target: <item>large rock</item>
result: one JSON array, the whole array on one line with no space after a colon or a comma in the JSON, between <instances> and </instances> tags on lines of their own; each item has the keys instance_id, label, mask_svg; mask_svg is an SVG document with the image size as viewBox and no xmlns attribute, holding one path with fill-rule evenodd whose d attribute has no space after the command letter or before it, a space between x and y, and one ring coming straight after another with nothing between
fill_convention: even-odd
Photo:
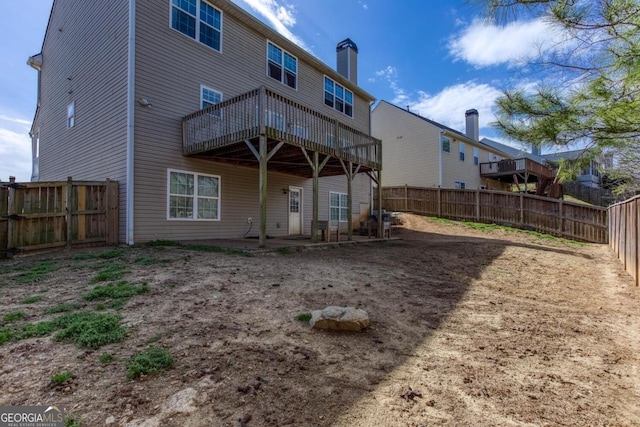
<instances>
[{"instance_id":1,"label":"large rock","mask_svg":"<svg viewBox=\"0 0 640 427\"><path fill-rule=\"evenodd\" d=\"M309 322L312 327L316 329L334 330L358 331L369 326L369 318L366 311L352 307L346 307L330 306L322 310L318 310L311 312L312 316Z\"/></svg>"}]
</instances>

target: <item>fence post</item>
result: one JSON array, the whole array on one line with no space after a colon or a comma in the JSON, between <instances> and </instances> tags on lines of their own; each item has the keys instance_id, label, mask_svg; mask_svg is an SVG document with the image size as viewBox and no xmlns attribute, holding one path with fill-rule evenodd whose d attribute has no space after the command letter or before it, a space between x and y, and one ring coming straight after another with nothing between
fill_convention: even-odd
<instances>
[{"instance_id":1,"label":"fence post","mask_svg":"<svg viewBox=\"0 0 640 427\"><path fill-rule=\"evenodd\" d=\"M437 217L442 217L441 206L441 189L442 188L438 187L437 192Z\"/></svg>"},{"instance_id":2,"label":"fence post","mask_svg":"<svg viewBox=\"0 0 640 427\"><path fill-rule=\"evenodd\" d=\"M523 226L524 226L524 197L523 193L520 193L520 225Z\"/></svg>"},{"instance_id":3,"label":"fence post","mask_svg":"<svg viewBox=\"0 0 640 427\"><path fill-rule=\"evenodd\" d=\"M7 257L12 258L16 246L15 237L15 222L16 220L14 216L16 213L15 200L15 196L16 188L11 185L8 188L7 221L8 219L7 228ZM10 178L10 183L15 183L15 179L11 180Z\"/></svg>"},{"instance_id":4,"label":"fence post","mask_svg":"<svg viewBox=\"0 0 640 427\"><path fill-rule=\"evenodd\" d=\"M66 249L71 249L72 243L72 177L68 177L66 188Z\"/></svg>"},{"instance_id":5,"label":"fence post","mask_svg":"<svg viewBox=\"0 0 640 427\"><path fill-rule=\"evenodd\" d=\"M409 185L405 184L404 199L404 212L408 212L408 186Z\"/></svg>"},{"instance_id":6,"label":"fence post","mask_svg":"<svg viewBox=\"0 0 640 427\"><path fill-rule=\"evenodd\" d=\"M480 222L480 190L478 189L476 189L476 201L475 199L476 205L476 222Z\"/></svg>"},{"instance_id":7,"label":"fence post","mask_svg":"<svg viewBox=\"0 0 640 427\"><path fill-rule=\"evenodd\" d=\"M559 201L559 213L558 211L559 217L559 233L561 236L564 235L564 231L563 233L564 228L563 205L563 201L561 198Z\"/></svg>"}]
</instances>

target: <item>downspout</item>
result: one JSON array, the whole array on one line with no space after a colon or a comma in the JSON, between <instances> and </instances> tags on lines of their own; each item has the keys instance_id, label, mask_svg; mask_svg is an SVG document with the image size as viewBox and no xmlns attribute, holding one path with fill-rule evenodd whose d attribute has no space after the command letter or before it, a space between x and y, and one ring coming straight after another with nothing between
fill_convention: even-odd
<instances>
[{"instance_id":1,"label":"downspout","mask_svg":"<svg viewBox=\"0 0 640 427\"><path fill-rule=\"evenodd\" d=\"M438 171L439 175L439 179L438 188L442 188L443 183L442 164L442 144L443 132L442 128L439 132L438 153L439 151L439 169Z\"/></svg>"},{"instance_id":2,"label":"downspout","mask_svg":"<svg viewBox=\"0 0 640 427\"><path fill-rule=\"evenodd\" d=\"M135 7L136 0L129 0L128 46L127 94L127 125L126 158L126 242L129 246L134 244L134 143L134 119L135 97Z\"/></svg>"}]
</instances>

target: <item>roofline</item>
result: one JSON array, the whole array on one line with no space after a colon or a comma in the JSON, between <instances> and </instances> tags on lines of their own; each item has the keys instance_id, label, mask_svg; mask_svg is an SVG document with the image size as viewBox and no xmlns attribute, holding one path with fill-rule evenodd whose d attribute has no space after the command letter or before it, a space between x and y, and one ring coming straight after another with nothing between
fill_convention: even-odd
<instances>
[{"instance_id":1,"label":"roofline","mask_svg":"<svg viewBox=\"0 0 640 427\"><path fill-rule=\"evenodd\" d=\"M335 70L305 50L277 32L255 17L229 0L206 0L212 4L216 5L235 18L239 20L267 38L275 42L287 45L287 49L292 51L297 57L303 59L317 69L361 97L368 101L376 101L375 97L340 74Z\"/></svg>"},{"instance_id":2,"label":"roofline","mask_svg":"<svg viewBox=\"0 0 640 427\"><path fill-rule=\"evenodd\" d=\"M382 102L396 108L403 112L414 116L441 129L443 134L450 136L454 138L462 140L464 142L481 146L486 147L491 150L495 152L499 153L507 157L512 157L511 155L503 151L490 146L491 145L486 144L479 140L475 140L470 138L466 135L460 132L432 120L419 115L419 114L409 111L389 102L384 100L380 100L380 102L374 107L374 111Z\"/></svg>"}]
</instances>

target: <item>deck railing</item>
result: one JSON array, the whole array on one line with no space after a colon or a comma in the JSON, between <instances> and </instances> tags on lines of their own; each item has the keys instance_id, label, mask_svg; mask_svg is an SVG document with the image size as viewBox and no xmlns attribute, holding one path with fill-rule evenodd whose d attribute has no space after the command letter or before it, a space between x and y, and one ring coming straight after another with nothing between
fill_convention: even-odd
<instances>
[{"instance_id":1,"label":"deck railing","mask_svg":"<svg viewBox=\"0 0 640 427\"><path fill-rule=\"evenodd\" d=\"M553 171L547 167L530 159L524 158L518 159L509 159L492 162L482 163L480 165L480 172L481 176L487 176L514 173L522 173L527 172L540 177L553 177Z\"/></svg>"},{"instance_id":2,"label":"deck railing","mask_svg":"<svg viewBox=\"0 0 640 427\"><path fill-rule=\"evenodd\" d=\"M283 96L269 89L259 88L193 113L183 118L183 154L188 155L198 154L261 136L261 127L267 137L349 161L376 169L381 169L381 141Z\"/></svg>"}]
</instances>

